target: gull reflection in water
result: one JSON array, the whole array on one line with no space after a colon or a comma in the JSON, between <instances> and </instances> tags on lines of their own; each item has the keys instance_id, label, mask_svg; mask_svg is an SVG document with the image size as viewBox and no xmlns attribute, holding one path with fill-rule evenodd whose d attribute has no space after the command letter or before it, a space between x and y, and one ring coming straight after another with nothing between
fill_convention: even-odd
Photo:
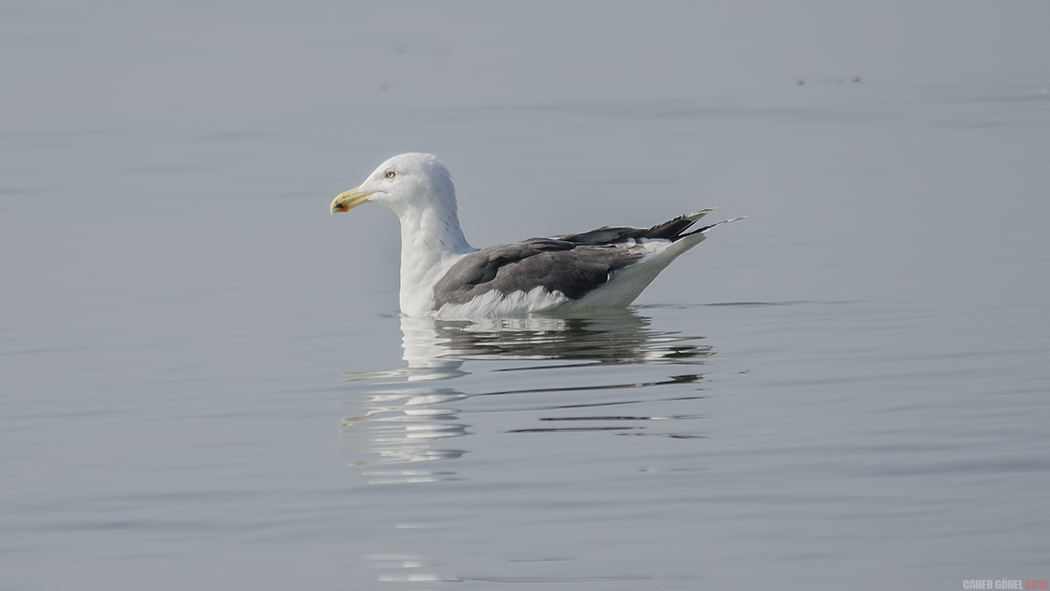
<instances>
[{"instance_id":1,"label":"gull reflection in water","mask_svg":"<svg viewBox=\"0 0 1050 591\"><path fill-rule=\"evenodd\" d=\"M632 388L700 380L699 374L676 376L657 382L475 392L469 394L455 386L473 373L467 370L498 371L651 364L699 364L712 353L711 348L697 343L701 338L650 329L651 319L630 310L584 318L528 317L524 318L457 321L402 317L403 357L408 367L385 371L346 374L346 382L352 387L350 404L358 414L343 421L347 443L370 484L431 482L458 479L455 471L420 468L421 461L457 459L467 452L451 441L469 433L470 426L462 421L457 404L470 396L598 389ZM600 418L638 421L680 417L617 417ZM525 431L583 430L579 426ZM588 430L613 430L631 427L596 427ZM528 384L528 379L515 379L515 385Z\"/></svg>"}]
</instances>

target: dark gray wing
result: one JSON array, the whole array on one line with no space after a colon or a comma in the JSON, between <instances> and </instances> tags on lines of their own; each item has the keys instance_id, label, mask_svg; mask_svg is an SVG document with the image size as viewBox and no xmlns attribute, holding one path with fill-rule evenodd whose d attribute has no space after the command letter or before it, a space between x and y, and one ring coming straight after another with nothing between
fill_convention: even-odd
<instances>
[{"instance_id":1,"label":"dark gray wing","mask_svg":"<svg viewBox=\"0 0 1050 591\"><path fill-rule=\"evenodd\" d=\"M570 241L546 238L534 238L522 242L489 247L467 255L455 264L435 286L435 309L440 309L445 303L460 304L467 303L475 297L493 290L506 294L521 290L527 292L540 285L551 292L558 290L571 299L578 299L590 291L607 282L610 273L640 259L643 254L612 244L582 244Z\"/></svg>"},{"instance_id":2,"label":"dark gray wing","mask_svg":"<svg viewBox=\"0 0 1050 591\"><path fill-rule=\"evenodd\" d=\"M578 299L608 281L610 273L640 260L644 255L639 250L630 248L639 240L669 240L673 242L691 234L705 231L708 227L685 233L693 224L712 210L704 210L682 216L649 228L619 227L604 227L584 233L557 236L552 238L534 238L516 243L493 246L469 254L456 263L435 286L434 308L439 309L447 303L462 304L493 290L506 294L542 286L551 292L559 291L571 299Z\"/></svg>"}]
</instances>

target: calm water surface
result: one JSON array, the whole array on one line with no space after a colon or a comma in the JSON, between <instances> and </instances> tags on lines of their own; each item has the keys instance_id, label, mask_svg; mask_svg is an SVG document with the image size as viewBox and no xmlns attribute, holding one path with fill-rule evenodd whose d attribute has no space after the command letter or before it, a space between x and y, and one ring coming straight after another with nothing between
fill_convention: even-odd
<instances>
[{"instance_id":1,"label":"calm water surface","mask_svg":"<svg viewBox=\"0 0 1050 591\"><path fill-rule=\"evenodd\" d=\"M1050 77L1044 4L974 5L956 15L904 5L824 11L768 7L767 19L741 9L674 6L610 14L588 6L522 8L400 4L382 10L338 5L127 7L102 2L92 9L16 4L4 8L0 134L0 299L0 589L887 589L962 589L964 580L1050 578L1050 305L1050 201ZM395 216L377 206L330 218L327 204L390 155L411 150L435 151L455 174L464 230L474 246L615 224L649 225L701 207L720 206L714 216L751 218L713 231L708 241L675 263L627 312L577 319L531 318L456 322L400 318L396 310L398 233Z\"/></svg>"}]
</instances>

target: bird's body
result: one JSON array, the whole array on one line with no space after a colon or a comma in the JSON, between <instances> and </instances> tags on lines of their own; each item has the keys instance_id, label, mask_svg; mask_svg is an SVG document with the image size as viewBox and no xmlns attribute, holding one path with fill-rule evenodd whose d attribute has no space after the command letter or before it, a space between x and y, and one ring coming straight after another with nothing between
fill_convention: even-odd
<instances>
[{"instance_id":1,"label":"bird's body","mask_svg":"<svg viewBox=\"0 0 1050 591\"><path fill-rule=\"evenodd\" d=\"M383 164L359 187L338 196L330 206L333 213L345 211L367 201L384 204L399 216L402 234L400 307L403 315L460 318L488 316L518 316L535 312L574 314L600 309L622 308L630 304L672 260L705 239L705 232L718 224L687 231L711 209L688 214L649 228L605 227L585 233L533 239L476 250L468 244L459 226L454 188L449 173L432 155L412 153L395 156Z\"/></svg>"}]
</instances>

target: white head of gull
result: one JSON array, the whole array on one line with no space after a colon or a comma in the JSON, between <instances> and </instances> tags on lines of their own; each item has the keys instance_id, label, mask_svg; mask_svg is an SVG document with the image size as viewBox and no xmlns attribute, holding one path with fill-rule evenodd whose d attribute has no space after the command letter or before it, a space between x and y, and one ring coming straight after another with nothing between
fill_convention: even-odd
<instances>
[{"instance_id":1,"label":"white head of gull","mask_svg":"<svg viewBox=\"0 0 1050 591\"><path fill-rule=\"evenodd\" d=\"M345 212L368 201L384 205L399 215L401 230L400 308L403 315L463 318L520 316L537 312L576 315L594 310L627 307L674 258L703 241L708 230L729 220L686 232L711 209L688 214L649 228L605 227L583 233L528 240L476 250L468 244L460 228L454 187L449 172L432 154L408 153L388 159L359 186L336 197L331 204L331 213Z\"/></svg>"}]
</instances>

